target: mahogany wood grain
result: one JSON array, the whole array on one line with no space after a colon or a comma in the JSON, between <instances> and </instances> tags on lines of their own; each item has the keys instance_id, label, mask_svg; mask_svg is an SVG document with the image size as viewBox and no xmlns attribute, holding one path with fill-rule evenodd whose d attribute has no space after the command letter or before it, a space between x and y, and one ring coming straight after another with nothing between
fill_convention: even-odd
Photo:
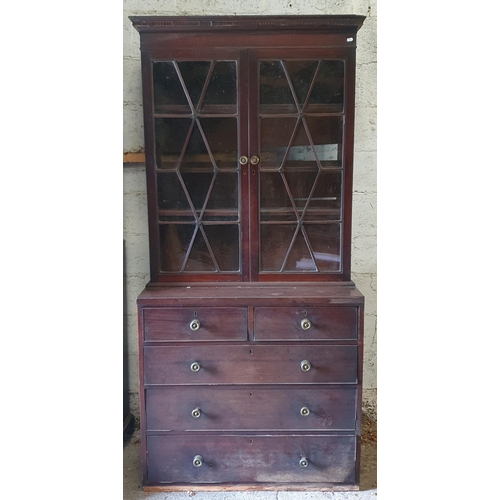
<instances>
[{"instance_id":1,"label":"mahogany wood grain","mask_svg":"<svg viewBox=\"0 0 500 500\"><path fill-rule=\"evenodd\" d=\"M142 486L149 491L253 490L294 490L329 491L358 489L360 471L360 433L363 363L363 329L364 297L350 280L356 35L364 16L138 16L129 18L140 34L141 52L151 280L138 298ZM265 255L272 265L260 263L260 165L232 165L230 170L239 171L238 205L208 207L198 225L239 223L240 263L228 267L231 271L213 272L163 265L170 246L158 229L166 224L182 224L187 206L158 205L158 175L165 179L164 165L156 161L155 120L232 118L236 122L237 156L260 156L262 151L288 145L287 130L276 130L264 147L258 120L289 115L307 122L311 142L338 144L337 170L339 203L333 207L313 207L305 216L317 224L338 224L341 243L324 251L340 257L340 268L316 266L323 272L288 268L288 256L295 263L294 246L277 232ZM199 61L236 61L237 102L207 103L207 107L186 110L183 102L154 102L153 65L162 61ZM344 87L342 100L312 102L309 108L296 112L277 98L259 108L261 83L267 93L270 83L260 79L260 61L314 61L335 59L343 62ZM189 157L193 175L211 173L210 162L201 162L197 156ZM335 117L336 132L327 130L310 116ZM269 234L282 221L271 211L263 216ZM313 263L325 244L305 240ZM209 140L200 127L203 143L225 141L218 133ZM280 256L280 245L289 250L280 266L273 265ZM190 102L190 93L183 75L178 80ZM193 467L193 457L203 455L203 466ZM170 158L175 148L168 147L158 158ZM302 196L302 190L295 195L284 181L289 199ZM304 331L299 323L307 317L312 327ZM188 327L194 318L201 322L198 331ZM301 361L308 360L312 367L308 372L301 369ZM207 249L214 263L219 261L210 245ZM204 95L210 84L205 79L200 92ZM195 239L183 244L187 255ZM309 460L307 468L298 464L303 456ZM191 411L200 408L200 418L192 418ZM190 369L193 362L200 363L199 372ZM303 407L309 408L309 416L300 416ZM225 151L219 151L220 157L227 161Z\"/></svg>"},{"instance_id":2,"label":"mahogany wood grain","mask_svg":"<svg viewBox=\"0 0 500 500\"><path fill-rule=\"evenodd\" d=\"M150 282L144 291L139 295L137 302L139 306L198 306L202 305L221 306L236 306L240 305L301 307L306 306L334 306L339 305L358 306L364 304L364 297L352 282L326 283L305 283L293 282L289 284L277 282L267 283L218 283L214 284L200 283L193 283L188 286L184 283L171 283L167 285Z\"/></svg>"},{"instance_id":3,"label":"mahogany wood grain","mask_svg":"<svg viewBox=\"0 0 500 500\"><path fill-rule=\"evenodd\" d=\"M238 308L234 307L229 308L219 307L210 308L204 307L164 308L143 308L144 334L144 341L180 342L207 341L247 340L247 309L242 307ZM200 325L198 330L194 331L190 328L190 323L194 320L198 320Z\"/></svg>"},{"instance_id":4,"label":"mahogany wood grain","mask_svg":"<svg viewBox=\"0 0 500 500\"><path fill-rule=\"evenodd\" d=\"M188 434L190 435L164 437L154 436L147 437L148 455L149 461L147 483L168 483L183 482L212 484L217 483L247 482L256 483L266 482L309 483L319 482L340 483L354 483L355 449L355 437L326 435L314 436L285 435L279 436L259 436L229 435L207 436ZM193 458L197 455L203 456L203 466L193 467ZM299 462L302 457L306 457L309 463L307 467L300 467Z\"/></svg>"},{"instance_id":5,"label":"mahogany wood grain","mask_svg":"<svg viewBox=\"0 0 500 500\"><path fill-rule=\"evenodd\" d=\"M346 281L350 275L350 235L352 186L355 48L357 31L363 23L364 16L231 16L173 17L131 16L131 21L140 33L142 54L146 165L147 175L151 278L155 282L230 282L254 280L264 281ZM345 175L342 197L342 242L341 268L336 271L313 273L259 273L258 237L259 233L259 167L247 165L241 169L239 196L241 214L240 237L241 264L239 273L218 273L200 272L196 273L174 272L168 273L161 271L161 259L166 250L161 248L158 233L158 212L155 151L152 62L174 60L193 61L237 60L238 104L238 156L260 156L258 117L259 97L258 61L264 58L313 60L333 58L345 61L346 101L344 142L341 153Z\"/></svg>"},{"instance_id":6,"label":"mahogany wood grain","mask_svg":"<svg viewBox=\"0 0 500 500\"><path fill-rule=\"evenodd\" d=\"M306 384L357 383L357 345L296 345L282 344L277 346L265 345L190 344L185 346L144 346L144 378L146 386L157 385L195 385L234 384ZM308 360L312 366L309 372L302 371L301 364L302 360ZM197 362L201 367L197 373L190 370L192 362Z\"/></svg>"},{"instance_id":7,"label":"mahogany wood grain","mask_svg":"<svg viewBox=\"0 0 500 500\"><path fill-rule=\"evenodd\" d=\"M359 485L355 484L329 483L267 483L249 484L245 483L227 484L197 484L177 483L174 485L148 486L143 486L143 491L148 492L178 492L185 491L189 492L212 491L236 491L240 492L255 491L303 491L326 492L360 491Z\"/></svg>"},{"instance_id":8,"label":"mahogany wood grain","mask_svg":"<svg viewBox=\"0 0 500 500\"><path fill-rule=\"evenodd\" d=\"M147 426L147 432L164 431L203 431L220 430L255 431L261 430L280 431L292 430L347 431L355 432L356 386L317 386L311 387L291 386L285 391L279 386L250 386L182 387L154 388L146 390ZM191 412L198 408L201 415L197 418L193 417ZM303 408L308 408L309 415L300 415Z\"/></svg>"},{"instance_id":9,"label":"mahogany wood grain","mask_svg":"<svg viewBox=\"0 0 500 500\"><path fill-rule=\"evenodd\" d=\"M303 341L349 339L353 340L357 338L357 307L316 307L312 306L300 308L282 307L256 307L254 321L254 339L258 341L283 340L305 340ZM309 320L311 325L309 329L304 330L301 325L301 321L305 319Z\"/></svg>"}]
</instances>

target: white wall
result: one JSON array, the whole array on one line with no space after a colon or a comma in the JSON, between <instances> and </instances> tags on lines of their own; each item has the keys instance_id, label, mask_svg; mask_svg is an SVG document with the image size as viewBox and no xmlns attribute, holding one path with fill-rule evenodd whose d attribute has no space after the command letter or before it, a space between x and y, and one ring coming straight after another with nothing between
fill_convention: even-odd
<instances>
[{"instance_id":1,"label":"white wall","mask_svg":"<svg viewBox=\"0 0 500 500\"><path fill-rule=\"evenodd\" d=\"M352 278L366 299L365 329L364 402L371 410L376 404L376 318L376 123L377 113L376 102L377 48L376 25L377 19L376 0L207 0L203 3L198 0L124 0L124 152L142 151L144 142L143 134L139 36L127 17L131 15L198 15L333 14L355 14L368 16L358 34L355 133L352 258ZM149 269L145 171L144 165L134 164L124 165L124 238L126 242L126 266L127 322L129 345L129 368L132 412L137 416L138 369L137 322L135 310L135 300L149 279Z\"/></svg>"}]
</instances>

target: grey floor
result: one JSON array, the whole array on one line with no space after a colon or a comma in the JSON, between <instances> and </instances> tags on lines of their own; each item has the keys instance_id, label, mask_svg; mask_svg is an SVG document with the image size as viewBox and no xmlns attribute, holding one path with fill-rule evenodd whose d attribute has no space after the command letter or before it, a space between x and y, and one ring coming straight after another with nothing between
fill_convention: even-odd
<instances>
[{"instance_id":1,"label":"grey floor","mask_svg":"<svg viewBox=\"0 0 500 500\"><path fill-rule=\"evenodd\" d=\"M377 494L377 460L376 424L365 419L362 431L360 491L352 492L293 492L279 491L223 492L163 492L147 493L141 490L139 447L140 443L139 434L137 429L132 436L126 440L124 447L124 471L123 494L124 500L138 500L142 499L159 500L186 500L193 497L197 500L324 500L329 499L340 500L359 499L366 500L375 498Z\"/></svg>"}]
</instances>

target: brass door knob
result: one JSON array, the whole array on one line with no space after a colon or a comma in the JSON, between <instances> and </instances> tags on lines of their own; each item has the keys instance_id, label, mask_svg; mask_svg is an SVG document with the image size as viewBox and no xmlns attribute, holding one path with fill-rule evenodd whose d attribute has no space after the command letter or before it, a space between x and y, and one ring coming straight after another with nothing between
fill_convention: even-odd
<instances>
[{"instance_id":1,"label":"brass door knob","mask_svg":"<svg viewBox=\"0 0 500 500\"><path fill-rule=\"evenodd\" d=\"M200 455L196 455L193 459L193 465L196 467L201 467L203 464L203 457Z\"/></svg>"},{"instance_id":2,"label":"brass door knob","mask_svg":"<svg viewBox=\"0 0 500 500\"><path fill-rule=\"evenodd\" d=\"M261 159L257 156L252 156L250 160L250 162L252 165L256 165L259 164L260 160Z\"/></svg>"},{"instance_id":3,"label":"brass door knob","mask_svg":"<svg viewBox=\"0 0 500 500\"><path fill-rule=\"evenodd\" d=\"M302 407L300 411L300 415L305 417L309 415L310 415L310 410L306 407Z\"/></svg>"},{"instance_id":4,"label":"brass door knob","mask_svg":"<svg viewBox=\"0 0 500 500\"><path fill-rule=\"evenodd\" d=\"M196 372L198 372L199 371L201 367L199 363L197 362L193 362L190 367L191 371Z\"/></svg>"},{"instance_id":5,"label":"brass door knob","mask_svg":"<svg viewBox=\"0 0 500 500\"><path fill-rule=\"evenodd\" d=\"M239 163L242 165L246 165L248 162L248 157L244 156L241 156L239 160Z\"/></svg>"},{"instance_id":6,"label":"brass door knob","mask_svg":"<svg viewBox=\"0 0 500 500\"><path fill-rule=\"evenodd\" d=\"M307 467L309 464L308 460L306 459L308 458L302 457L299 461L299 465L302 467Z\"/></svg>"},{"instance_id":7,"label":"brass door knob","mask_svg":"<svg viewBox=\"0 0 500 500\"><path fill-rule=\"evenodd\" d=\"M303 330L307 330L311 328L312 324L310 320L306 318L305 318L301 320L301 326Z\"/></svg>"},{"instance_id":8,"label":"brass door knob","mask_svg":"<svg viewBox=\"0 0 500 500\"><path fill-rule=\"evenodd\" d=\"M307 360L303 360L300 365L302 370L302 371L307 372L311 369L311 363Z\"/></svg>"},{"instance_id":9,"label":"brass door knob","mask_svg":"<svg viewBox=\"0 0 500 500\"><path fill-rule=\"evenodd\" d=\"M189 326L192 331L197 331L200 327L201 325L199 320L197 319L195 319L191 321Z\"/></svg>"},{"instance_id":10,"label":"brass door knob","mask_svg":"<svg viewBox=\"0 0 500 500\"><path fill-rule=\"evenodd\" d=\"M198 408L196 408L192 410L191 414L193 418L199 418L201 415L201 410Z\"/></svg>"}]
</instances>

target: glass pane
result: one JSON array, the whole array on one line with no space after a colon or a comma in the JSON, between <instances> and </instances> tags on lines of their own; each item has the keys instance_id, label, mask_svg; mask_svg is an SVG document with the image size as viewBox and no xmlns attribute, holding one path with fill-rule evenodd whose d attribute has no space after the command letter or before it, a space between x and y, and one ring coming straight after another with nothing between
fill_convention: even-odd
<instances>
[{"instance_id":1,"label":"glass pane","mask_svg":"<svg viewBox=\"0 0 500 500\"><path fill-rule=\"evenodd\" d=\"M266 208L271 208L292 207L292 205L283 181L282 176L279 172L261 172L260 177L260 205L261 209Z\"/></svg>"},{"instance_id":2,"label":"glass pane","mask_svg":"<svg viewBox=\"0 0 500 500\"><path fill-rule=\"evenodd\" d=\"M187 89L193 105L195 109L197 109L202 92L206 82L211 63L208 61L187 61L183 62L179 62L178 66L185 85Z\"/></svg>"},{"instance_id":3,"label":"glass pane","mask_svg":"<svg viewBox=\"0 0 500 500\"><path fill-rule=\"evenodd\" d=\"M260 229L261 271L273 271L280 272L282 265L296 229L296 224L279 225L275 224L269 225L265 224L261 224Z\"/></svg>"},{"instance_id":4,"label":"glass pane","mask_svg":"<svg viewBox=\"0 0 500 500\"><path fill-rule=\"evenodd\" d=\"M315 149L319 162L323 168L334 167L342 167L342 149L343 117L329 116L307 116L306 121Z\"/></svg>"},{"instance_id":5,"label":"glass pane","mask_svg":"<svg viewBox=\"0 0 500 500\"><path fill-rule=\"evenodd\" d=\"M287 169L293 168L294 169L298 168L303 169L305 168L315 172L318 170L318 166L311 142L307 134L305 127L304 120L300 120L291 146L286 156L285 167Z\"/></svg>"},{"instance_id":6,"label":"glass pane","mask_svg":"<svg viewBox=\"0 0 500 500\"><path fill-rule=\"evenodd\" d=\"M153 63L153 86L155 109L155 113L191 113L191 111L173 62L157 62Z\"/></svg>"},{"instance_id":7,"label":"glass pane","mask_svg":"<svg viewBox=\"0 0 500 500\"><path fill-rule=\"evenodd\" d=\"M181 164L181 171L185 172L186 171L196 172L203 171L213 171L213 166L208 151L197 123L194 120L194 124Z\"/></svg>"},{"instance_id":8,"label":"glass pane","mask_svg":"<svg viewBox=\"0 0 500 500\"><path fill-rule=\"evenodd\" d=\"M301 106L303 106L306 98L310 89L315 72L319 63L318 61L287 61L285 65L289 75L298 101Z\"/></svg>"},{"instance_id":9,"label":"glass pane","mask_svg":"<svg viewBox=\"0 0 500 500\"><path fill-rule=\"evenodd\" d=\"M318 271L315 265L310 252L307 246L303 233L299 229L297 236L290 253L285 267L285 271L314 272Z\"/></svg>"},{"instance_id":10,"label":"glass pane","mask_svg":"<svg viewBox=\"0 0 500 500\"><path fill-rule=\"evenodd\" d=\"M192 214L185 192L179 179L177 173L158 173L157 178L158 209L162 210L188 210Z\"/></svg>"},{"instance_id":11,"label":"glass pane","mask_svg":"<svg viewBox=\"0 0 500 500\"><path fill-rule=\"evenodd\" d=\"M207 210L228 210L237 211L238 207L239 192L238 191L238 174L236 173L218 172L216 177L215 182L208 201Z\"/></svg>"},{"instance_id":12,"label":"glass pane","mask_svg":"<svg viewBox=\"0 0 500 500\"><path fill-rule=\"evenodd\" d=\"M230 168L234 169L238 168L237 147L237 118L205 118L199 120L208 143L210 150L218 168Z\"/></svg>"},{"instance_id":13,"label":"glass pane","mask_svg":"<svg viewBox=\"0 0 500 500\"><path fill-rule=\"evenodd\" d=\"M169 224L165 224L159 226L160 246L160 254L161 258L160 267L162 272L177 272L181 270L184 259L193 235L194 230L196 226L192 224L187 225Z\"/></svg>"},{"instance_id":14,"label":"glass pane","mask_svg":"<svg viewBox=\"0 0 500 500\"><path fill-rule=\"evenodd\" d=\"M191 119L156 118L155 123L156 166L159 169L165 169L174 170L177 166L180 159L183 148L192 123Z\"/></svg>"},{"instance_id":15,"label":"glass pane","mask_svg":"<svg viewBox=\"0 0 500 500\"><path fill-rule=\"evenodd\" d=\"M315 180L317 176L317 172L313 171L303 171L295 170L293 171L286 171L284 174L288 185L293 196L293 198L296 208L299 209L304 207L311 193Z\"/></svg>"},{"instance_id":16,"label":"glass pane","mask_svg":"<svg viewBox=\"0 0 500 500\"><path fill-rule=\"evenodd\" d=\"M260 61L260 101L262 113L297 113L298 111L283 68L281 61Z\"/></svg>"},{"instance_id":17,"label":"glass pane","mask_svg":"<svg viewBox=\"0 0 500 500\"><path fill-rule=\"evenodd\" d=\"M305 224L304 228L308 236L317 263L320 271L325 272L340 271L340 245L341 241L340 224Z\"/></svg>"},{"instance_id":18,"label":"glass pane","mask_svg":"<svg viewBox=\"0 0 500 500\"><path fill-rule=\"evenodd\" d=\"M183 173L182 178L185 184L186 188L195 210L199 213L204 206L214 174L212 173Z\"/></svg>"},{"instance_id":19,"label":"glass pane","mask_svg":"<svg viewBox=\"0 0 500 500\"><path fill-rule=\"evenodd\" d=\"M342 172L323 171L319 173L319 178L308 206L305 216L305 220L309 221L314 220L318 221L326 219L331 220L340 220L341 212Z\"/></svg>"},{"instance_id":20,"label":"glass pane","mask_svg":"<svg viewBox=\"0 0 500 500\"><path fill-rule=\"evenodd\" d=\"M238 271L240 267L239 248L239 225L204 225L204 230L221 271Z\"/></svg>"},{"instance_id":21,"label":"glass pane","mask_svg":"<svg viewBox=\"0 0 500 500\"><path fill-rule=\"evenodd\" d=\"M197 232L194 241L188 260L186 264L185 271L189 272L198 271L210 272L211 271L215 272L216 268L205 241L201 227Z\"/></svg>"},{"instance_id":22,"label":"glass pane","mask_svg":"<svg viewBox=\"0 0 500 500\"><path fill-rule=\"evenodd\" d=\"M278 169L281 165L297 124L297 118L262 118L260 121L260 158L261 170L268 169Z\"/></svg>"},{"instance_id":23,"label":"glass pane","mask_svg":"<svg viewBox=\"0 0 500 500\"><path fill-rule=\"evenodd\" d=\"M201 112L206 113L214 112L215 113L229 113L234 114L237 112L236 99L237 92L236 79L236 61L216 61L201 108Z\"/></svg>"},{"instance_id":24,"label":"glass pane","mask_svg":"<svg viewBox=\"0 0 500 500\"><path fill-rule=\"evenodd\" d=\"M326 109L324 105L328 105L327 108L332 111L340 111L343 109L344 93L344 62L338 60L320 61L320 68L311 93L310 98L306 107L306 112L312 112Z\"/></svg>"}]
</instances>

